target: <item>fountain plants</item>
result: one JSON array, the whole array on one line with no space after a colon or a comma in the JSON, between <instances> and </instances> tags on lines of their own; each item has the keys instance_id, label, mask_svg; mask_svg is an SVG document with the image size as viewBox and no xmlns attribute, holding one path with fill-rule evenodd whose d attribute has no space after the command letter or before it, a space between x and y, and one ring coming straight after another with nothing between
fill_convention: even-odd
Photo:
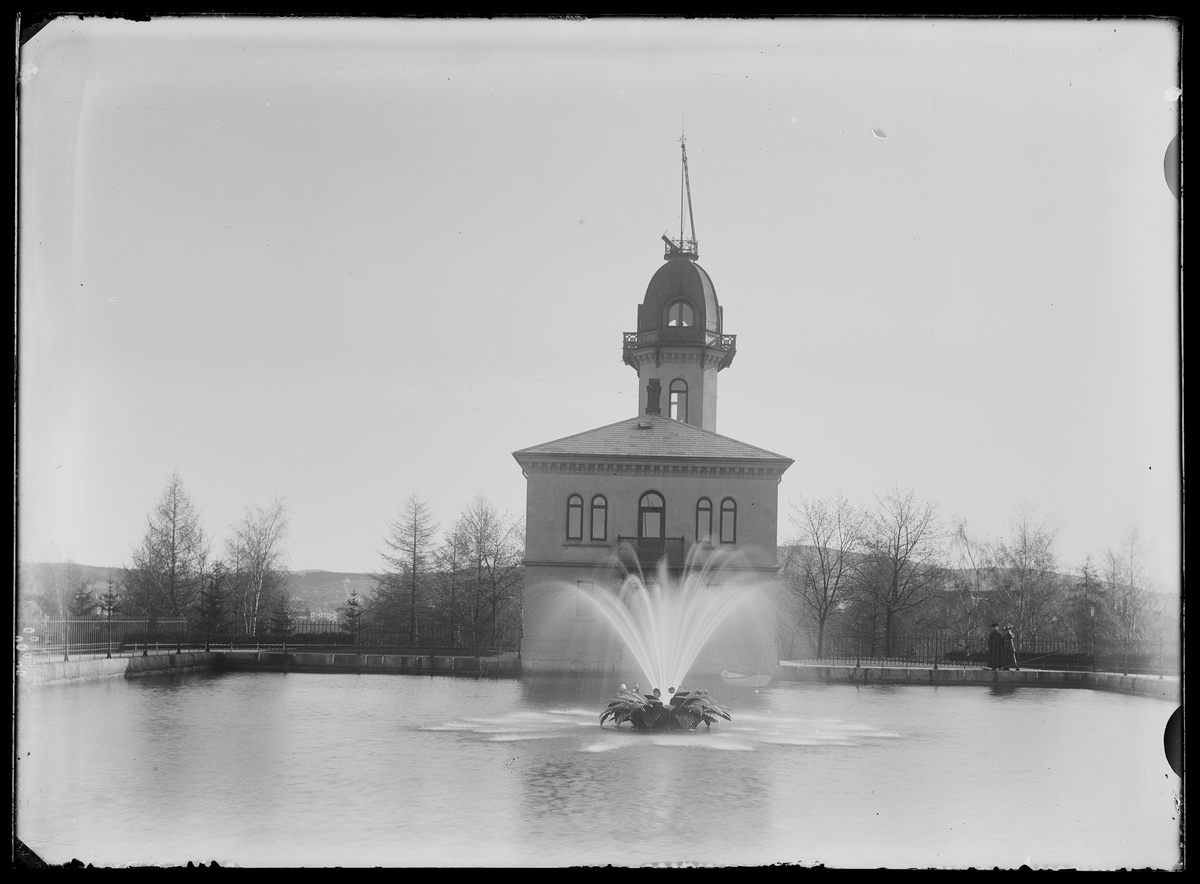
<instances>
[{"instance_id":1,"label":"fountain plants","mask_svg":"<svg viewBox=\"0 0 1200 884\"><path fill-rule=\"evenodd\" d=\"M608 706L600 716L601 727L610 717L617 727L628 720L638 731L693 730L702 722L708 727L719 717L731 721L730 709L719 704L703 689L691 690L670 688L671 696L668 704L662 702L659 689L650 694L642 694L623 685L621 690L610 699Z\"/></svg>"}]
</instances>

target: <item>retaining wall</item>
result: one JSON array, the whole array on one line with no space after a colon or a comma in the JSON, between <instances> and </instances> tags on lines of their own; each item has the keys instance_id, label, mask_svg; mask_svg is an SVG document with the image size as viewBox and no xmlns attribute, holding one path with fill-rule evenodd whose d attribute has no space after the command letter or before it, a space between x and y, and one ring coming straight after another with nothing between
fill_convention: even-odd
<instances>
[{"instance_id":1,"label":"retaining wall","mask_svg":"<svg viewBox=\"0 0 1200 884\"><path fill-rule=\"evenodd\" d=\"M1116 673L1051 670L1025 670L1013 671L964 668L892 667L780 663L777 678L782 681L866 684L957 685L995 685L1086 688L1144 695L1179 701L1181 695L1179 679L1149 675L1124 675Z\"/></svg>"},{"instance_id":2,"label":"retaining wall","mask_svg":"<svg viewBox=\"0 0 1200 884\"><path fill-rule=\"evenodd\" d=\"M48 685L110 677L133 677L141 675L213 668L217 663L218 654L206 652L186 652L179 654L163 654L105 659L86 659L70 661L44 662L19 670L18 685Z\"/></svg>"},{"instance_id":3,"label":"retaining wall","mask_svg":"<svg viewBox=\"0 0 1200 884\"><path fill-rule=\"evenodd\" d=\"M249 651L191 652L117 658L46 662L19 671L18 685L48 685L109 677L126 677L203 669L314 672L344 672L443 675L494 678L518 678L522 675L521 660L515 655L485 658L429 655L402 655ZM786 663L779 664L776 678L781 681L865 684L952 685L994 685L1087 688L1157 697L1180 702L1181 691L1179 678L1114 673L1049 670L994 671L970 668L891 667Z\"/></svg>"},{"instance_id":4,"label":"retaining wall","mask_svg":"<svg viewBox=\"0 0 1200 884\"><path fill-rule=\"evenodd\" d=\"M521 675L521 660L515 655L482 658L457 656L324 653L303 652L293 653L246 651L231 651L216 654L216 667L223 670L291 671L304 672L348 671L365 673L418 674L502 678L515 678Z\"/></svg>"}]
</instances>

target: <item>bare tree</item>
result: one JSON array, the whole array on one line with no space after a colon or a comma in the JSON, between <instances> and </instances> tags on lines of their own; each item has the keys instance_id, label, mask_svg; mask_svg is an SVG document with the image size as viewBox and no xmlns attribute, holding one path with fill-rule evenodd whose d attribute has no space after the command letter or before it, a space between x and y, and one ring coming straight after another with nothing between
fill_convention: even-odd
<instances>
[{"instance_id":1,"label":"bare tree","mask_svg":"<svg viewBox=\"0 0 1200 884\"><path fill-rule=\"evenodd\" d=\"M465 555L471 575L469 590L470 597L466 612L476 655L487 645L496 646L502 640L501 622L513 614L513 599L518 598L523 576L522 562L524 525L497 513L493 504L484 495L479 495L460 516Z\"/></svg>"},{"instance_id":2,"label":"bare tree","mask_svg":"<svg viewBox=\"0 0 1200 884\"><path fill-rule=\"evenodd\" d=\"M451 645L461 644L462 623L459 614L463 596L470 577L468 570L469 555L466 525L460 516L445 535L435 554L439 573L439 606L446 623L446 634Z\"/></svg>"},{"instance_id":3,"label":"bare tree","mask_svg":"<svg viewBox=\"0 0 1200 884\"><path fill-rule=\"evenodd\" d=\"M980 617L986 614L988 606L985 600L989 586L989 579L993 571L993 551L990 544L973 533L965 519L956 519L953 524L950 537L950 547L953 569L950 573L949 582L953 598L948 601L945 624L955 635L965 648L975 647L982 626Z\"/></svg>"},{"instance_id":4,"label":"bare tree","mask_svg":"<svg viewBox=\"0 0 1200 884\"><path fill-rule=\"evenodd\" d=\"M1139 532L1135 527L1127 534L1118 550L1108 549L1104 555L1103 575L1108 591L1111 609L1117 632L1116 638L1122 646L1124 665L1128 669L1128 657L1131 644L1147 637L1147 617L1151 600L1145 585L1145 570L1146 548Z\"/></svg>"},{"instance_id":5,"label":"bare tree","mask_svg":"<svg viewBox=\"0 0 1200 884\"><path fill-rule=\"evenodd\" d=\"M241 522L236 526L229 542L226 559L234 563L233 590L238 611L247 635L257 635L279 594L287 592L286 543L289 522L286 505L282 499L277 498L266 506L249 506Z\"/></svg>"},{"instance_id":6,"label":"bare tree","mask_svg":"<svg viewBox=\"0 0 1200 884\"><path fill-rule=\"evenodd\" d=\"M201 586L201 578L209 551L209 541L203 530L199 513L185 490L181 477L176 471L170 477L162 495L147 517L146 531L131 556L133 565L127 570L126 580L132 609L145 614L152 625L161 614L184 618L195 602Z\"/></svg>"},{"instance_id":7,"label":"bare tree","mask_svg":"<svg viewBox=\"0 0 1200 884\"><path fill-rule=\"evenodd\" d=\"M914 490L895 488L877 500L877 506L867 514L864 531L864 561L858 572L860 589L884 615L884 654L892 654L893 627L896 615L925 602L941 587L944 578L942 532L935 503L918 500Z\"/></svg>"},{"instance_id":8,"label":"bare tree","mask_svg":"<svg viewBox=\"0 0 1200 884\"><path fill-rule=\"evenodd\" d=\"M86 589L86 584L81 567L68 557L66 561L52 563L44 568L39 567L38 582L40 586L34 597L40 610L48 617L66 619L71 616L71 608L81 588Z\"/></svg>"},{"instance_id":9,"label":"bare tree","mask_svg":"<svg viewBox=\"0 0 1200 884\"><path fill-rule=\"evenodd\" d=\"M780 569L785 583L815 619L817 636L816 647L817 656L822 657L826 624L853 589L857 568L862 559L861 548L865 515L840 497L830 501L801 499L793 508L790 520L798 533Z\"/></svg>"},{"instance_id":10,"label":"bare tree","mask_svg":"<svg viewBox=\"0 0 1200 884\"><path fill-rule=\"evenodd\" d=\"M1048 627L1061 602L1061 582L1056 572L1057 564L1054 548L1056 529L1050 527L1047 519L1038 520L1033 509L1024 504L1012 518L1010 537L996 544L994 557L996 587L995 608L1013 625L1023 640L1031 640Z\"/></svg>"},{"instance_id":11,"label":"bare tree","mask_svg":"<svg viewBox=\"0 0 1200 884\"><path fill-rule=\"evenodd\" d=\"M1098 632L1106 632L1105 624L1108 617L1108 592L1097 568L1093 563L1092 555L1088 555L1074 577L1071 595L1064 614L1071 636L1078 641L1094 644Z\"/></svg>"},{"instance_id":12,"label":"bare tree","mask_svg":"<svg viewBox=\"0 0 1200 884\"><path fill-rule=\"evenodd\" d=\"M393 622L407 609L409 644L415 646L417 642L417 619L418 599L428 580L428 567L434 551L434 540L437 528L428 505L413 492L409 495L397 518L388 524L389 533L385 540L385 549L381 554L384 566L381 572L374 576L376 589L372 604L376 613Z\"/></svg>"}]
</instances>

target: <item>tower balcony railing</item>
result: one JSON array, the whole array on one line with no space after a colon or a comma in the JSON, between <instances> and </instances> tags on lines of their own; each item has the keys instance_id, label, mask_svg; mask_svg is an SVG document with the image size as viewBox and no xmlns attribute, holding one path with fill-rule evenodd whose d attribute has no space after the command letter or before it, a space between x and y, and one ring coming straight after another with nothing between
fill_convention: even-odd
<instances>
[{"instance_id":1,"label":"tower balcony railing","mask_svg":"<svg viewBox=\"0 0 1200 884\"><path fill-rule=\"evenodd\" d=\"M664 345L687 344L700 345L708 349L721 352L723 356L719 368L725 368L731 363L736 351L736 335L726 335L695 326L663 326L658 328L634 332L623 333L623 357L625 362L636 368L636 364L632 358L635 351Z\"/></svg>"},{"instance_id":2,"label":"tower balcony railing","mask_svg":"<svg viewBox=\"0 0 1200 884\"><path fill-rule=\"evenodd\" d=\"M618 547L627 543L635 554L644 573L656 568L665 557L669 568L680 568L684 565L685 537L666 537L654 538L630 536L618 536Z\"/></svg>"}]
</instances>

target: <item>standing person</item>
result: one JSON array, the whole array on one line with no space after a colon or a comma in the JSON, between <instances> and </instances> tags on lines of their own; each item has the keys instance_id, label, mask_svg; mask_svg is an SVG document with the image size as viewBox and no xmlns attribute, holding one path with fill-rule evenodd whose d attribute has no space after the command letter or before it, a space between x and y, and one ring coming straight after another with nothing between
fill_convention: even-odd
<instances>
[{"instance_id":1,"label":"standing person","mask_svg":"<svg viewBox=\"0 0 1200 884\"><path fill-rule=\"evenodd\" d=\"M1017 658L1016 638L1012 626L1008 624L1003 635L1002 650L1002 657L1005 670L1011 666L1015 671L1020 671Z\"/></svg>"},{"instance_id":2,"label":"standing person","mask_svg":"<svg viewBox=\"0 0 1200 884\"><path fill-rule=\"evenodd\" d=\"M991 632L988 637L987 656L987 665L990 670L997 670L1000 666L1003 638L998 622L991 625Z\"/></svg>"}]
</instances>

